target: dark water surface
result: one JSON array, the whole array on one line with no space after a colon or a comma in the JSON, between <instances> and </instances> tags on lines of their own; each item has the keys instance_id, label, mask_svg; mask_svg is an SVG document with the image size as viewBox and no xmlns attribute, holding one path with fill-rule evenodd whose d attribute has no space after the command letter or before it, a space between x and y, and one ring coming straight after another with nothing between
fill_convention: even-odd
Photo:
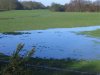
<instances>
[{"instance_id":1,"label":"dark water surface","mask_svg":"<svg viewBox=\"0 0 100 75\"><path fill-rule=\"evenodd\" d=\"M98 29L100 29L100 26L93 26L89 27L85 27L69 28L58 28L54 29L40 30L24 31L20 31L15 33L15 32L4 33L0 33L0 53L2 53L10 55L16 48L17 44L22 43L26 44L25 45L25 49L24 47L23 53L28 50L32 49L32 47L35 47L36 49L35 53L35 57L46 58L64 59L69 58L78 59L82 59L86 60L90 59L93 60L91 59L96 59L100 60L100 39L98 38L88 37L84 35L78 35L75 33L82 31L90 31Z\"/></svg>"}]
</instances>

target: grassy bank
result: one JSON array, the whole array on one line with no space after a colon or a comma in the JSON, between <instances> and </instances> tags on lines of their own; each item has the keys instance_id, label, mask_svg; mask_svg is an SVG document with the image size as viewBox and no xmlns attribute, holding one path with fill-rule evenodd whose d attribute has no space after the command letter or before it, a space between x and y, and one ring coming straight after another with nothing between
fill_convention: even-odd
<instances>
[{"instance_id":1,"label":"grassy bank","mask_svg":"<svg viewBox=\"0 0 100 75\"><path fill-rule=\"evenodd\" d=\"M54 28L58 28L73 27L88 26L100 25L100 13L92 13L86 12L82 13L78 12L52 12L48 10L12 10L14 11L10 11L0 12L0 32L16 31L21 30L25 30L40 29Z\"/></svg>"},{"instance_id":2,"label":"grassy bank","mask_svg":"<svg viewBox=\"0 0 100 75\"><path fill-rule=\"evenodd\" d=\"M90 61L76 60L69 59L63 60L65 59L60 60L54 59L46 59L36 58L32 58L26 63L32 64L30 65L44 66L50 67L54 67L62 69L69 69L77 71L86 72L92 73L96 73L100 72L100 61L98 60L94 61ZM78 75L76 74L80 75L82 74L77 73L77 74L74 72L68 72L58 71L60 72L53 70L51 70L43 68L33 68L32 72L37 75L41 75L39 74L44 75L44 74L47 75L49 72L50 74L51 75L57 75L55 74L60 75L67 75L65 74L74 75ZM4 60L9 60L9 57L7 56L0 55L0 60L2 58ZM72 73L74 74L69 74ZM87 73L86 75L88 75Z\"/></svg>"}]
</instances>

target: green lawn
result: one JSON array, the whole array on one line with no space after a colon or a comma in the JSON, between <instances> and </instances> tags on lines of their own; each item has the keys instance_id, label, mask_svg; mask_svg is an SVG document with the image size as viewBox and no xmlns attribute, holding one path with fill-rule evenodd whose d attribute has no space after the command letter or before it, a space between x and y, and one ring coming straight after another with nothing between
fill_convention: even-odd
<instances>
[{"instance_id":1,"label":"green lawn","mask_svg":"<svg viewBox=\"0 0 100 75\"><path fill-rule=\"evenodd\" d=\"M72 27L87 26L100 25L100 13L92 13L86 12L82 13L78 12L52 12L48 10L14 10L12 11L8 11L0 12L0 32L7 32L12 31L25 30L40 29L55 28L59 28Z\"/></svg>"}]
</instances>

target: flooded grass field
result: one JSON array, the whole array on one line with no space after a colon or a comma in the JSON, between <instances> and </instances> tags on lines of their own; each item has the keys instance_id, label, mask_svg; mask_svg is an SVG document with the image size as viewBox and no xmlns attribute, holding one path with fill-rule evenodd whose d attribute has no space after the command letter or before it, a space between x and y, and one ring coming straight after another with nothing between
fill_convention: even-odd
<instances>
[{"instance_id":1,"label":"flooded grass field","mask_svg":"<svg viewBox=\"0 0 100 75\"><path fill-rule=\"evenodd\" d=\"M69 69L72 68L76 70L88 72L95 72L99 73L100 71L100 13L94 12L52 12L48 10L14 10L10 11L0 12L0 59L7 60L9 59L9 56L6 57L6 55L12 55L12 53L16 50L16 46L20 43L25 44L25 45L22 52L21 51L21 55L25 54L27 51L33 48L35 48L35 53L33 57L36 57L31 59L30 63L34 62L36 65L54 67ZM42 75L48 75L49 73L47 70L42 69L39 75L43 73L45 73ZM40 70L36 71L32 71L37 74ZM50 71L50 75L51 75L52 72ZM62 75L64 74L62 73L61 73ZM78 75L80 74L75 74Z\"/></svg>"},{"instance_id":2,"label":"flooded grass field","mask_svg":"<svg viewBox=\"0 0 100 75\"><path fill-rule=\"evenodd\" d=\"M0 33L0 53L3 53L9 55L16 49L16 45L20 43L24 43L25 45L25 46L24 50L22 54L26 51L29 50L34 47L36 49L35 53L35 57L44 58L62 59L68 59L66 58L76 59L81 60L79 59L86 60L100 60L100 40L99 38L89 37L85 35L81 35L77 34L78 32L91 31L98 29L100 29L100 26L92 26L88 27L84 27L68 28L58 28L54 29L38 30L22 31L2 33Z\"/></svg>"}]
</instances>

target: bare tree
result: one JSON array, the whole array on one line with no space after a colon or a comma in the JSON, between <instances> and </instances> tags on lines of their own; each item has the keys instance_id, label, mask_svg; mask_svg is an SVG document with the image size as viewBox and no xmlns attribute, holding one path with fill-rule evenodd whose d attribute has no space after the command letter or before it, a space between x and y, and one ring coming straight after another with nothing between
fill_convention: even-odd
<instances>
[{"instance_id":1,"label":"bare tree","mask_svg":"<svg viewBox=\"0 0 100 75\"><path fill-rule=\"evenodd\" d=\"M96 11L100 11L100 0L96 0L93 4L94 4L95 8Z\"/></svg>"},{"instance_id":2,"label":"bare tree","mask_svg":"<svg viewBox=\"0 0 100 75\"><path fill-rule=\"evenodd\" d=\"M65 5L65 10L68 11L82 12L89 12L100 11L100 0L95 1L94 3L90 0L71 0L70 3Z\"/></svg>"},{"instance_id":3,"label":"bare tree","mask_svg":"<svg viewBox=\"0 0 100 75\"><path fill-rule=\"evenodd\" d=\"M0 0L0 9L5 10L10 10L18 8L17 7L18 0Z\"/></svg>"}]
</instances>

